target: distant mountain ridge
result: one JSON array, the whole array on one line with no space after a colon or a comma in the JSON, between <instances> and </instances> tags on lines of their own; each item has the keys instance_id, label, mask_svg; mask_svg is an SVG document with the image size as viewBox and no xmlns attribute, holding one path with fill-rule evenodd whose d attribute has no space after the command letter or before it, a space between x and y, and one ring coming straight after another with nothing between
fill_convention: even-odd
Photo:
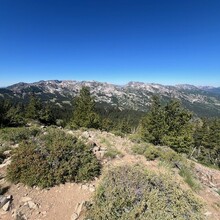
<instances>
[{"instance_id":1,"label":"distant mountain ridge","mask_svg":"<svg viewBox=\"0 0 220 220\"><path fill-rule=\"evenodd\" d=\"M71 106L71 101L79 92L83 85L90 88L91 93L98 104L105 106L110 106L122 109L129 109L141 111L146 111L149 107L152 95L159 95L164 103L172 98L180 99L184 106L195 113L200 116L220 116L220 87L210 87L206 86L202 87L198 87L193 85L183 84L171 86L152 83L134 82L130 82L124 85L116 85L104 82L90 81L60 80L50 80L46 81L42 81L31 83L19 83L0 89L0 98L25 101L29 94L33 92L37 95L44 101L48 101L61 107L67 106Z\"/></svg>"}]
</instances>

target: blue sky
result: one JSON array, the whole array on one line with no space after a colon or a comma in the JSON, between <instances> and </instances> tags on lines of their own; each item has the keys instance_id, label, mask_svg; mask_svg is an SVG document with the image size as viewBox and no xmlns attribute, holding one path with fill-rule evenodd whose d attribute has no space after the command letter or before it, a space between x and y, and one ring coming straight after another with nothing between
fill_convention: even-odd
<instances>
[{"instance_id":1,"label":"blue sky","mask_svg":"<svg viewBox=\"0 0 220 220\"><path fill-rule=\"evenodd\" d=\"M122 84L133 81L151 82L165 84L174 84L185 83L199 85L209 85L220 86L220 0L110 0L32 0L0 0L0 86L5 86L19 82L31 82L50 79L95 80Z\"/></svg>"}]
</instances>

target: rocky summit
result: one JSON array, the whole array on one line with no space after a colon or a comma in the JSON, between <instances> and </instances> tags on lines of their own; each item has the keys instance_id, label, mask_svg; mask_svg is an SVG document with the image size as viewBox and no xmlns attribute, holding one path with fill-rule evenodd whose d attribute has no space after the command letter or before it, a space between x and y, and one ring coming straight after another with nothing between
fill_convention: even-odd
<instances>
[{"instance_id":1,"label":"rocky summit","mask_svg":"<svg viewBox=\"0 0 220 220\"><path fill-rule=\"evenodd\" d=\"M47 81L41 81L33 83L18 83L5 88L0 88L0 98L25 101L29 94L34 92L37 95L44 101L48 101L55 105L62 107L70 107L72 104L73 97L75 97L83 86L89 87L92 95L95 99L96 103L103 106L116 107L120 109L129 109L141 111L147 111L149 107L151 98L154 95L159 95L164 102L168 101L172 98L179 99L185 107L197 114L199 116L220 116L220 88L205 86L196 86L184 84L173 86L150 83L136 82L130 82L124 85L116 85L108 83L94 81L56 80L49 80Z\"/></svg>"}]
</instances>

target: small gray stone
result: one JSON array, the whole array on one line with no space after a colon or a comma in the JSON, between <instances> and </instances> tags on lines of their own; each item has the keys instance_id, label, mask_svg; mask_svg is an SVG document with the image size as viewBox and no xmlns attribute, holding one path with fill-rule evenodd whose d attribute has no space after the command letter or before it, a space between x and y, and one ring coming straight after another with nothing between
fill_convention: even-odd
<instances>
[{"instance_id":1,"label":"small gray stone","mask_svg":"<svg viewBox=\"0 0 220 220\"><path fill-rule=\"evenodd\" d=\"M30 209L38 209L38 208L37 204L32 201L28 201L27 203Z\"/></svg>"},{"instance_id":2,"label":"small gray stone","mask_svg":"<svg viewBox=\"0 0 220 220\"><path fill-rule=\"evenodd\" d=\"M8 199L7 198L7 197L1 195L0 198L0 208L1 208L10 200Z\"/></svg>"},{"instance_id":3,"label":"small gray stone","mask_svg":"<svg viewBox=\"0 0 220 220\"><path fill-rule=\"evenodd\" d=\"M94 192L95 191L95 187L91 187L89 188L90 192Z\"/></svg>"},{"instance_id":4,"label":"small gray stone","mask_svg":"<svg viewBox=\"0 0 220 220\"><path fill-rule=\"evenodd\" d=\"M78 219L80 217L80 213L81 214L85 204L85 201L80 202L82 203L77 203L75 209L75 211L72 216L71 219L72 220Z\"/></svg>"},{"instance_id":5,"label":"small gray stone","mask_svg":"<svg viewBox=\"0 0 220 220\"><path fill-rule=\"evenodd\" d=\"M10 195L6 197L8 200L12 200L13 196L11 195Z\"/></svg>"},{"instance_id":6,"label":"small gray stone","mask_svg":"<svg viewBox=\"0 0 220 220\"><path fill-rule=\"evenodd\" d=\"M8 155L10 155L11 151L12 150L6 150L8 151L4 151L3 154L7 156Z\"/></svg>"},{"instance_id":7,"label":"small gray stone","mask_svg":"<svg viewBox=\"0 0 220 220\"><path fill-rule=\"evenodd\" d=\"M82 136L86 138L89 138L90 136L89 132L87 131L86 131L82 133Z\"/></svg>"},{"instance_id":8,"label":"small gray stone","mask_svg":"<svg viewBox=\"0 0 220 220\"><path fill-rule=\"evenodd\" d=\"M1 208L5 211L8 211L10 209L11 201L10 200Z\"/></svg>"},{"instance_id":9,"label":"small gray stone","mask_svg":"<svg viewBox=\"0 0 220 220\"><path fill-rule=\"evenodd\" d=\"M81 187L81 189L86 190L90 189L89 188L88 186L83 184Z\"/></svg>"},{"instance_id":10,"label":"small gray stone","mask_svg":"<svg viewBox=\"0 0 220 220\"><path fill-rule=\"evenodd\" d=\"M13 216L16 220L18 219L27 220L27 217L22 213L18 211L19 212L16 211Z\"/></svg>"},{"instance_id":11,"label":"small gray stone","mask_svg":"<svg viewBox=\"0 0 220 220\"><path fill-rule=\"evenodd\" d=\"M47 211L43 211L43 212L40 213L45 216L47 213Z\"/></svg>"},{"instance_id":12,"label":"small gray stone","mask_svg":"<svg viewBox=\"0 0 220 220\"><path fill-rule=\"evenodd\" d=\"M78 215L77 213L73 213L71 217L71 220L77 220L79 216Z\"/></svg>"},{"instance_id":13,"label":"small gray stone","mask_svg":"<svg viewBox=\"0 0 220 220\"><path fill-rule=\"evenodd\" d=\"M95 186L91 184L89 186L89 190L90 192L94 192L95 190Z\"/></svg>"},{"instance_id":14,"label":"small gray stone","mask_svg":"<svg viewBox=\"0 0 220 220\"><path fill-rule=\"evenodd\" d=\"M22 197L20 200L20 202L25 203L32 200L30 197Z\"/></svg>"},{"instance_id":15,"label":"small gray stone","mask_svg":"<svg viewBox=\"0 0 220 220\"><path fill-rule=\"evenodd\" d=\"M100 151L100 147L96 146L93 148L93 153Z\"/></svg>"},{"instance_id":16,"label":"small gray stone","mask_svg":"<svg viewBox=\"0 0 220 220\"><path fill-rule=\"evenodd\" d=\"M212 213L208 211L204 213L205 216L209 216L213 214Z\"/></svg>"}]
</instances>

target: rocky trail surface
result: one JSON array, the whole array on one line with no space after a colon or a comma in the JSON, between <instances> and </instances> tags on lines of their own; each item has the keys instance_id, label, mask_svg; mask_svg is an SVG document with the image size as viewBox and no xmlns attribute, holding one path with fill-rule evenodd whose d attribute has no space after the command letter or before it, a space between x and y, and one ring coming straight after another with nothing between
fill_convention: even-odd
<instances>
[{"instance_id":1,"label":"rocky trail surface","mask_svg":"<svg viewBox=\"0 0 220 220\"><path fill-rule=\"evenodd\" d=\"M24 184L12 184L6 181L6 170L9 163L10 165L10 156L0 166L0 184L3 189L0 198L0 219L5 220L78 220L82 220L84 215L86 201L90 200L99 181L98 177L93 182L81 184L69 183L53 187L49 189L40 189L36 187L31 188L23 185ZM144 164L149 169L159 173L168 172L165 167L161 166L158 161L148 161L142 156L132 154L131 147L135 144L130 139L120 137L110 133L95 130L85 131L71 131L67 130L65 131L81 139L92 146L94 154L100 159L104 169L114 166L125 164ZM203 189L195 194L201 199L204 204L204 213L207 220L220 220L220 195L215 191L219 190L220 184L220 171L205 167L199 164L195 164L195 171ZM114 158L107 158L104 156L109 148L117 150L120 153ZM188 189L189 187L184 183L182 179L177 173L172 171L176 178L184 188Z\"/></svg>"}]
</instances>

